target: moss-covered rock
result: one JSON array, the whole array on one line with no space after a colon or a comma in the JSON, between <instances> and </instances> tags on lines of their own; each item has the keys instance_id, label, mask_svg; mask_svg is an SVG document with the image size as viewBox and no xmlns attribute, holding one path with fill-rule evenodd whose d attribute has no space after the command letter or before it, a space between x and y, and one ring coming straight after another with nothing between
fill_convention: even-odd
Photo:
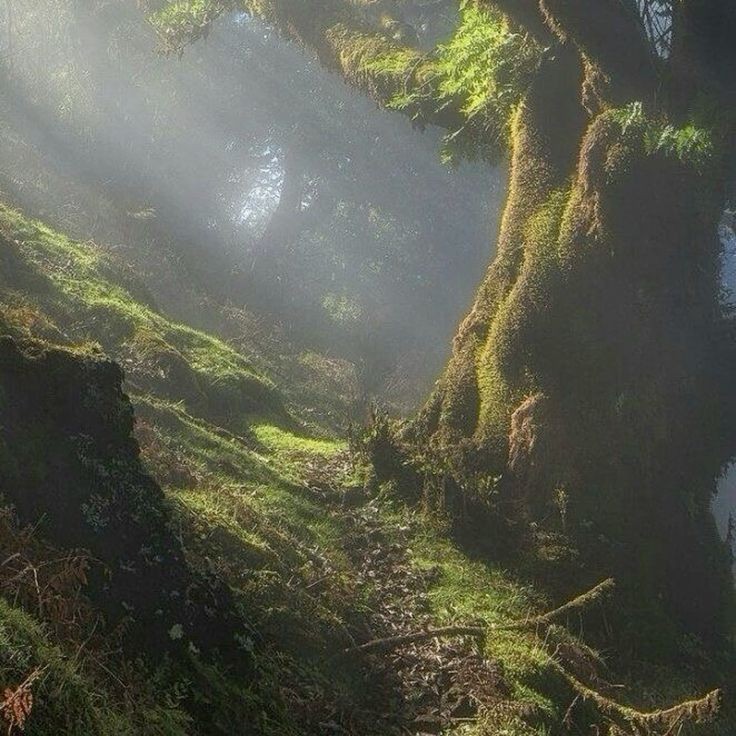
<instances>
[{"instance_id":1,"label":"moss-covered rock","mask_svg":"<svg viewBox=\"0 0 736 736\"><path fill-rule=\"evenodd\" d=\"M106 359L3 337L0 341L0 488L4 497L14 505L22 523L38 524L39 532L58 547L89 550L94 561L88 594L113 626L126 621L128 646L151 654L161 650L184 651L191 643L199 649L231 651L238 623L224 587L193 572L186 563L179 541L170 527L170 518L161 490L143 470L133 432L134 419L131 404L121 389L122 373L118 366Z\"/></svg>"}]
</instances>

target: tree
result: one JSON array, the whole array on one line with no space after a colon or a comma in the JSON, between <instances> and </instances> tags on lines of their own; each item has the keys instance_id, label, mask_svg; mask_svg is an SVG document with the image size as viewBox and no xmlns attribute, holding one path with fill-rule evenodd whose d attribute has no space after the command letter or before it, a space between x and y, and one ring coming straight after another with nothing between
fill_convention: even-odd
<instances>
[{"instance_id":1,"label":"tree","mask_svg":"<svg viewBox=\"0 0 736 736\"><path fill-rule=\"evenodd\" d=\"M729 592L727 557L713 525L708 503L719 476L736 451L736 393L728 370L736 356L734 322L720 295L718 222L728 198L733 165L736 86L736 6L728 0L485 0L463 3L454 39L427 53L396 9L413 10L428 3L277 0L201 0L168 4L153 17L170 51L201 35L219 13L236 7L262 18L316 53L320 61L383 104L404 109L419 126L432 123L445 127L454 146L492 156L506 143L510 149L509 190L495 258L455 339L450 363L413 427L414 438L424 437L452 470L456 488L467 487L468 478L502 477L497 490L506 511L551 531L556 499L565 498L567 528L584 541L590 557L610 562L624 579L645 585L691 627L709 635L722 630Z\"/></svg>"}]
</instances>

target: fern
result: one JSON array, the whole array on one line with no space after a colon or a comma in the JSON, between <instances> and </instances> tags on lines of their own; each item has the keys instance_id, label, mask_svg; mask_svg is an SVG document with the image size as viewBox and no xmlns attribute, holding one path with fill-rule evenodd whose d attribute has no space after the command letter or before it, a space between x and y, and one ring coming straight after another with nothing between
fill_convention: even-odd
<instances>
[{"instance_id":1,"label":"fern","mask_svg":"<svg viewBox=\"0 0 736 736\"><path fill-rule=\"evenodd\" d=\"M702 169L713 156L715 148L712 135L709 130L691 123L678 127L664 121L655 119L647 115L641 102L634 102L621 108L611 111L610 114L620 127L623 134L635 131L643 136L646 150L648 154L663 153L669 156L674 156L682 162Z\"/></svg>"},{"instance_id":2,"label":"fern","mask_svg":"<svg viewBox=\"0 0 736 736\"><path fill-rule=\"evenodd\" d=\"M232 4L226 0L174 0L149 17L149 21L156 31L165 54L175 53L181 55L186 45L200 38L206 37L213 21L218 17Z\"/></svg>"}]
</instances>

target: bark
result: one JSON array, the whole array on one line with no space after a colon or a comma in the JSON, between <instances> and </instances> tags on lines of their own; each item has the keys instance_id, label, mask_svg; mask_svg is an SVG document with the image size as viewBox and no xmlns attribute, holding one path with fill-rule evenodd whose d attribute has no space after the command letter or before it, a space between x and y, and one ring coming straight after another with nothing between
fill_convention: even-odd
<instances>
[{"instance_id":1,"label":"bark","mask_svg":"<svg viewBox=\"0 0 736 736\"><path fill-rule=\"evenodd\" d=\"M261 239L263 252L271 251L283 255L288 245L298 234L302 228L301 222L303 214L303 201L306 184L306 175L305 164L297 145L288 146L283 160L283 181L278 204L271 217L267 227Z\"/></svg>"},{"instance_id":2,"label":"bark","mask_svg":"<svg viewBox=\"0 0 736 736\"><path fill-rule=\"evenodd\" d=\"M569 40L576 45L588 63L592 64L610 87L609 96L616 102L624 102L632 99L648 99L655 92L657 59L653 54L642 23L634 3L617 0L541 0L540 4L548 24L562 40Z\"/></svg>"},{"instance_id":3,"label":"bark","mask_svg":"<svg viewBox=\"0 0 736 736\"><path fill-rule=\"evenodd\" d=\"M734 128L733 111L736 100L736 5L726 0L688 0L676 4L673 22L673 34L669 84L667 90L673 112L684 117L691 108L704 105L712 108L711 113L719 116L725 137L733 138ZM724 113L732 119L724 119Z\"/></svg>"},{"instance_id":4,"label":"bark","mask_svg":"<svg viewBox=\"0 0 736 736\"><path fill-rule=\"evenodd\" d=\"M452 470L458 488L467 488L474 478L502 475L501 496L508 514L534 522L537 528L552 533L568 532L586 552L588 562L620 577L624 588L647 590L690 628L708 636L724 631L730 599L728 555L715 530L708 504L723 467L736 453L736 396L728 375L736 354L733 322L720 305L718 221L724 204L726 147L722 147L705 168L671 151L650 149L641 130L625 130L607 106L651 88L650 67L610 64L608 49L596 39L597 29L577 25L571 11L578 3L543 2L565 43L545 62L515 121L509 193L496 254L472 311L459 329L449 367L413 429ZM581 105L582 80L596 86L599 106Z\"/></svg>"}]
</instances>

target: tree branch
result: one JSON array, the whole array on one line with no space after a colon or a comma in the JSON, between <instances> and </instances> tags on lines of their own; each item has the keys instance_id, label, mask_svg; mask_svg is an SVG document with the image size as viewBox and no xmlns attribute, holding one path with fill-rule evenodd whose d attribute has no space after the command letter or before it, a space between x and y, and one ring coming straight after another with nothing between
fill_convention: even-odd
<instances>
[{"instance_id":1,"label":"tree branch","mask_svg":"<svg viewBox=\"0 0 736 736\"><path fill-rule=\"evenodd\" d=\"M181 13L175 16L169 11L152 17L166 53L181 54L186 45L206 35L211 24L223 13L237 7L272 26L283 36L313 51L323 66L342 75L351 85L366 93L380 105L390 107L397 96L405 97L416 89L416 102L402 109L418 125L433 124L455 132L465 123L461 100L445 99L436 88L440 84L430 56L399 30L406 26L401 20L383 13L377 20L372 13L344 0L322 0L318 3L301 0L210 0L203 10L186 11L190 4L183 0Z\"/></svg>"},{"instance_id":2,"label":"tree branch","mask_svg":"<svg viewBox=\"0 0 736 736\"><path fill-rule=\"evenodd\" d=\"M542 626L550 625L556 620L573 611L581 610L609 596L615 588L614 580L610 577L579 596L552 610L540 615L513 621L505 624L459 625L428 629L384 638L375 639L360 645L343 650L347 654L374 650L385 651L405 645L438 637L457 636L470 636L481 637L490 632L499 631L529 630Z\"/></svg>"},{"instance_id":3,"label":"tree branch","mask_svg":"<svg viewBox=\"0 0 736 736\"><path fill-rule=\"evenodd\" d=\"M359 645L345 649L343 654L350 654L368 651L386 651L406 645L439 637L464 636L483 637L489 628L485 626L469 626L455 625L412 632L407 634L375 639Z\"/></svg>"},{"instance_id":4,"label":"tree branch","mask_svg":"<svg viewBox=\"0 0 736 736\"><path fill-rule=\"evenodd\" d=\"M594 603L605 599L611 595L615 588L615 582L613 578L608 578L582 594L553 610L539 616L530 619L524 624L527 626L538 626L550 624L571 612L581 610L590 606Z\"/></svg>"},{"instance_id":5,"label":"tree branch","mask_svg":"<svg viewBox=\"0 0 736 736\"><path fill-rule=\"evenodd\" d=\"M619 0L539 0L548 24L562 40L571 40L588 62L593 64L607 79L614 103L626 102L636 99L649 99L656 89L658 60L647 37L638 12L630 3Z\"/></svg>"}]
</instances>

